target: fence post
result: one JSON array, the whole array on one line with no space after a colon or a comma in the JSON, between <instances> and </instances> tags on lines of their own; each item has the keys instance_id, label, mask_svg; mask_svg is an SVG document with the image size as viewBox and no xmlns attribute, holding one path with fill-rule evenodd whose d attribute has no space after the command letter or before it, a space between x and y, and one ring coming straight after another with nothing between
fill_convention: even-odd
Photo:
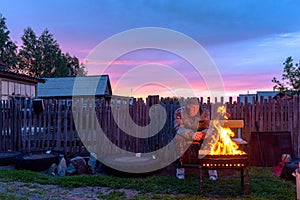
<instances>
[{"instance_id":1,"label":"fence post","mask_svg":"<svg viewBox=\"0 0 300 200\"><path fill-rule=\"evenodd\" d=\"M296 170L296 186L297 196L297 200L300 200L300 175L299 171L300 173L300 168L299 168L297 169ZM300 163L299 162L299 167L300 167Z\"/></svg>"}]
</instances>

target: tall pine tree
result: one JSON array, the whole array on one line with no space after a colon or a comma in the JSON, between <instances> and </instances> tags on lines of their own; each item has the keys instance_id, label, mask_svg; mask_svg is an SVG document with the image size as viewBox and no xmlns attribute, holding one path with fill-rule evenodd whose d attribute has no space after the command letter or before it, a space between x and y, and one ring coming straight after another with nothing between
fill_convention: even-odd
<instances>
[{"instance_id":1,"label":"tall pine tree","mask_svg":"<svg viewBox=\"0 0 300 200\"><path fill-rule=\"evenodd\" d=\"M0 60L6 64L8 69L13 70L11 71L15 71L18 69L16 69L18 61L17 54L17 45L11 40L9 35L10 33L6 25L6 18L4 18L0 13Z\"/></svg>"}]
</instances>

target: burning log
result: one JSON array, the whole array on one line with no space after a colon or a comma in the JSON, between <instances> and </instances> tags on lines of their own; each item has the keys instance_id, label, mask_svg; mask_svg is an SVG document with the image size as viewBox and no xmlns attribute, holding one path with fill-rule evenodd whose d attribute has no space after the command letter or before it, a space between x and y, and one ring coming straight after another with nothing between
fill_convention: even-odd
<instances>
[{"instance_id":1,"label":"burning log","mask_svg":"<svg viewBox=\"0 0 300 200\"><path fill-rule=\"evenodd\" d=\"M246 195L249 195L249 182L248 167L249 163L248 156L245 152L239 149L239 144L243 144L248 142L241 139L235 140L233 138L235 134L230 128L243 128L244 124L243 120L228 120L224 106L220 106L218 109L218 114L217 119L211 120L210 125L207 136L204 140L203 145L199 151L199 159L200 181L200 193L203 194L203 190L202 187L203 183L202 174L202 168L217 169L225 168L240 169L241 171L241 188L244 189L244 175L246 178Z\"/></svg>"},{"instance_id":2,"label":"burning log","mask_svg":"<svg viewBox=\"0 0 300 200\"><path fill-rule=\"evenodd\" d=\"M244 126L244 124L243 120L228 120L228 118L226 114L226 111L225 106L221 106L219 107L218 108L218 118L211 120L210 125L209 135L206 142L207 144L200 150L199 154L205 155L209 154L210 155L241 155L246 154L245 152L239 149L239 145L238 142L231 140L235 136L234 132L228 127L235 128L240 128Z\"/></svg>"}]
</instances>

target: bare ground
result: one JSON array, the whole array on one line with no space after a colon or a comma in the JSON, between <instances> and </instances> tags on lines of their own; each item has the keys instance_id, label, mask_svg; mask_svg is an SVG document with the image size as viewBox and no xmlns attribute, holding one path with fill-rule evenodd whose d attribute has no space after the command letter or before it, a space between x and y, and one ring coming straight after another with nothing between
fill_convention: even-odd
<instances>
[{"instance_id":1,"label":"bare ground","mask_svg":"<svg viewBox=\"0 0 300 200\"><path fill-rule=\"evenodd\" d=\"M4 194L7 195L12 196L12 199L44 200L48 199L55 200L101 200L103 196L108 195L113 192L118 192L123 193L126 199L131 199L141 193L137 190L131 189L114 189L106 187L95 186L81 187L69 189L65 188L55 185L47 185L30 182L30 183L26 182L14 181L8 181L0 178L0 194ZM12 165L10 166L0 166L1 169L15 170L14 166ZM175 196L183 196L178 194ZM40 173L46 173L45 171ZM165 172L161 173L165 175ZM169 196L174 196L173 194Z\"/></svg>"},{"instance_id":2,"label":"bare ground","mask_svg":"<svg viewBox=\"0 0 300 200\"><path fill-rule=\"evenodd\" d=\"M119 189L115 190L105 187L83 187L71 189L67 189L54 185L43 185L35 183L12 182L5 182L2 180L0 180L0 193L11 195L21 198L33 200L41 199L62 200L83 200L87 199L100 200L100 195L106 195L110 193L115 191L124 193L125 197L128 199L130 199L139 193L139 192L135 190L123 189Z\"/></svg>"},{"instance_id":3,"label":"bare ground","mask_svg":"<svg viewBox=\"0 0 300 200\"><path fill-rule=\"evenodd\" d=\"M63 188L59 186L55 185L43 185L36 183L27 183L16 181L9 182L0 179L0 193L15 196L20 199L39 200L47 199L56 200L86 200L84 199L93 200L101 200L100 196L107 195L113 192L119 192L124 193L124 195L128 200L140 193L136 190L124 189L116 189L116 190L106 187L96 187L98 186L90 187L81 187L70 189ZM15 170L13 166L1 166L2 169Z\"/></svg>"}]
</instances>

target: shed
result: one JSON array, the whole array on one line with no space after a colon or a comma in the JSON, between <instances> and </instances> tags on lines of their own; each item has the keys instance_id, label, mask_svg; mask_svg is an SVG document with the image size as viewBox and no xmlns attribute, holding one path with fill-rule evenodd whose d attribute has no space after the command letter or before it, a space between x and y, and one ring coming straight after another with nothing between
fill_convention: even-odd
<instances>
[{"instance_id":1,"label":"shed","mask_svg":"<svg viewBox=\"0 0 300 200\"><path fill-rule=\"evenodd\" d=\"M3 63L0 59L0 99L5 100L6 100L12 97L31 98L36 98L37 96L37 89L38 83L45 83L44 79L23 74L10 71L7 69L5 63Z\"/></svg>"},{"instance_id":2,"label":"shed","mask_svg":"<svg viewBox=\"0 0 300 200\"><path fill-rule=\"evenodd\" d=\"M79 96L86 97L91 96L108 98L112 96L112 91L110 81L108 75L100 75L96 76L86 76L78 77L74 76L70 77L47 78L44 84L38 84L38 97L44 99L70 99L74 96ZM76 82L76 92L74 89L74 85Z\"/></svg>"}]
</instances>

